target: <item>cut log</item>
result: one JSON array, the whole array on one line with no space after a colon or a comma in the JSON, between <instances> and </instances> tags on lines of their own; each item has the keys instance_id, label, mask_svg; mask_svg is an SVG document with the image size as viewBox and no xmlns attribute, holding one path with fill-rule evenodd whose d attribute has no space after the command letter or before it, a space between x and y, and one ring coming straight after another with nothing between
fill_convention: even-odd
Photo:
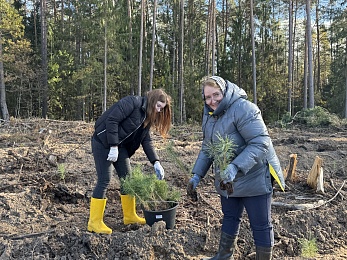
<instances>
[{"instance_id":1,"label":"cut log","mask_svg":"<svg viewBox=\"0 0 347 260\"><path fill-rule=\"evenodd\" d=\"M296 172L297 158L297 154L291 154L290 157L288 168L286 170L286 179L290 180L290 181L294 182L296 178Z\"/></svg>"},{"instance_id":2,"label":"cut log","mask_svg":"<svg viewBox=\"0 0 347 260\"><path fill-rule=\"evenodd\" d=\"M276 202L274 201L270 204L273 206L277 206L287 208L291 210L306 210L313 209L325 204L325 201L321 200L318 201L313 203L297 204L291 204L280 202Z\"/></svg>"},{"instance_id":3,"label":"cut log","mask_svg":"<svg viewBox=\"0 0 347 260\"><path fill-rule=\"evenodd\" d=\"M316 192L319 192L324 193L324 188L323 171L322 164L323 160L318 156L316 156L314 163L308 175L307 182L308 185L312 188L316 190Z\"/></svg>"}]
</instances>

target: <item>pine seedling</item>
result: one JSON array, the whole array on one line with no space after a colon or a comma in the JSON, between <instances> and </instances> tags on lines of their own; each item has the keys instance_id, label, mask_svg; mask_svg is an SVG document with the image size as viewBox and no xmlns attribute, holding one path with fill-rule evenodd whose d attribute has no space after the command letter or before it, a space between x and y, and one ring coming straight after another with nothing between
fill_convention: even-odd
<instances>
[{"instance_id":1,"label":"pine seedling","mask_svg":"<svg viewBox=\"0 0 347 260\"><path fill-rule=\"evenodd\" d=\"M222 190L226 190L229 195L233 192L233 184L229 182L228 183L224 183L228 176L224 171L231 162L235 155L234 150L236 146L233 141L228 135L224 137L219 133L216 134L217 141L212 142L212 141L207 144L205 149L205 153L207 154L209 158L213 159L216 166L219 170L220 177L221 179L220 183L220 187Z\"/></svg>"},{"instance_id":2,"label":"pine seedling","mask_svg":"<svg viewBox=\"0 0 347 260\"><path fill-rule=\"evenodd\" d=\"M59 164L57 165L58 169L58 172L60 176L60 179L63 180L64 180L66 176L66 172L65 165L63 164Z\"/></svg>"},{"instance_id":3,"label":"pine seedling","mask_svg":"<svg viewBox=\"0 0 347 260\"><path fill-rule=\"evenodd\" d=\"M141 169L140 165L137 165L131 173L125 178L121 180L122 184L122 188L123 192L129 195L133 196L146 208L150 208L154 210L156 203L149 203L155 201L173 201L177 202L180 198L180 192L173 187L169 186L165 180L158 180L155 174L144 174Z\"/></svg>"},{"instance_id":4,"label":"pine seedling","mask_svg":"<svg viewBox=\"0 0 347 260\"><path fill-rule=\"evenodd\" d=\"M219 133L216 134L217 141L213 142L209 142L206 146L206 147L205 151L209 158L213 159L215 164L219 169L221 176L220 176L222 180L224 180L228 177L222 174L227 167L229 163L230 164L235 154L234 155L234 150L236 146L233 141L233 140L228 137L229 136L224 137Z\"/></svg>"},{"instance_id":5,"label":"pine seedling","mask_svg":"<svg viewBox=\"0 0 347 260\"><path fill-rule=\"evenodd\" d=\"M299 239L299 241L301 248L301 256L304 257L312 258L316 256L318 251L317 243L315 238L311 238L313 239Z\"/></svg>"}]
</instances>

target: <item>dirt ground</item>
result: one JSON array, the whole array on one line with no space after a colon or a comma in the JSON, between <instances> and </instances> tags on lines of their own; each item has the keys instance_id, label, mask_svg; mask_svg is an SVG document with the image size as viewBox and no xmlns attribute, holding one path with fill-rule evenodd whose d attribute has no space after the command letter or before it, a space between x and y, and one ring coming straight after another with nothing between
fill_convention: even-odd
<instances>
[{"instance_id":1,"label":"dirt ground","mask_svg":"<svg viewBox=\"0 0 347 260\"><path fill-rule=\"evenodd\" d=\"M164 141L154 134L154 140L166 174L166 181L182 190L182 198L177 209L175 229L164 229L160 222L151 227L147 225L123 225L118 178L114 177L107 193L108 199L104 221L114 232L110 235L102 235L88 232L86 228L89 215L89 202L96 178L90 144L90 139L94 124L81 122L65 122L49 120L33 119L30 120L12 120L10 125L0 125L0 259L142 259L146 260L159 259L197 259L214 255L218 247L222 215L218 196L215 192L211 173L198 185L199 201L193 202L186 195L185 188L199 149L202 135L199 126L175 126L171 132L171 137ZM287 187L285 192L280 192L276 186L273 199L273 221L275 234L274 259L306 259L301 256L301 239L315 239L318 249L316 257L309 259L347 259L347 184L345 184L347 177L347 129L303 129L296 127L287 130L274 128L269 129L272 138L283 168L288 167L290 154L297 154L296 177L294 181L286 181ZM234 259L255 259L254 244L246 213L244 214ZM317 155L323 159L324 194L317 193L305 183ZM132 165L141 164L145 172L152 173L153 169L140 148L132 159ZM137 214L142 215L140 207Z\"/></svg>"}]
</instances>

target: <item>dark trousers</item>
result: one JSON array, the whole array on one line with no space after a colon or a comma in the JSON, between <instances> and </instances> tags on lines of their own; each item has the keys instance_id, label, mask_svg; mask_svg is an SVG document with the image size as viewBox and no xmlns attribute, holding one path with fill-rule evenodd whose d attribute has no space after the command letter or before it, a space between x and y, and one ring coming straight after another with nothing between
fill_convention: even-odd
<instances>
[{"instance_id":1,"label":"dark trousers","mask_svg":"<svg viewBox=\"0 0 347 260\"><path fill-rule=\"evenodd\" d=\"M130 159L128 153L126 149L121 147L118 148L119 152L118 160L114 163L107 161L109 150L104 147L101 143L92 138L91 143L92 151L94 158L97 176L97 182L92 194L93 198L101 199L106 198L106 194L107 188L109 184L113 174L113 170L115 169L119 178L125 178L131 170L130 163Z\"/></svg>"},{"instance_id":2,"label":"dark trousers","mask_svg":"<svg viewBox=\"0 0 347 260\"><path fill-rule=\"evenodd\" d=\"M274 243L274 236L271 215L271 205L272 193L263 195L251 197L228 197L228 198L221 196L221 202L223 214L224 214L222 227L222 231L232 236L238 236L239 230L242 214L245 207L250 223L253 234L254 241L256 246L268 247L272 247Z\"/></svg>"}]
</instances>

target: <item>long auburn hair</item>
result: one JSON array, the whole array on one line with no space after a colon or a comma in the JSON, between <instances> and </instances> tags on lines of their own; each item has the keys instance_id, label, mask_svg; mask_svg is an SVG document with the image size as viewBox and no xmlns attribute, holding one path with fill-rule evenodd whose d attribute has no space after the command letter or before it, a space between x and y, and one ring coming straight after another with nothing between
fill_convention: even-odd
<instances>
[{"instance_id":1,"label":"long auburn hair","mask_svg":"<svg viewBox=\"0 0 347 260\"><path fill-rule=\"evenodd\" d=\"M171 126L171 98L164 90L160 89L155 89L146 93L147 99L147 107L146 109L147 115L146 119L144 123L145 128L148 124L151 128L153 125L158 132L159 132L162 137L166 138ZM159 114L156 110L156 106L157 100L161 102L166 103L166 105Z\"/></svg>"}]
</instances>

